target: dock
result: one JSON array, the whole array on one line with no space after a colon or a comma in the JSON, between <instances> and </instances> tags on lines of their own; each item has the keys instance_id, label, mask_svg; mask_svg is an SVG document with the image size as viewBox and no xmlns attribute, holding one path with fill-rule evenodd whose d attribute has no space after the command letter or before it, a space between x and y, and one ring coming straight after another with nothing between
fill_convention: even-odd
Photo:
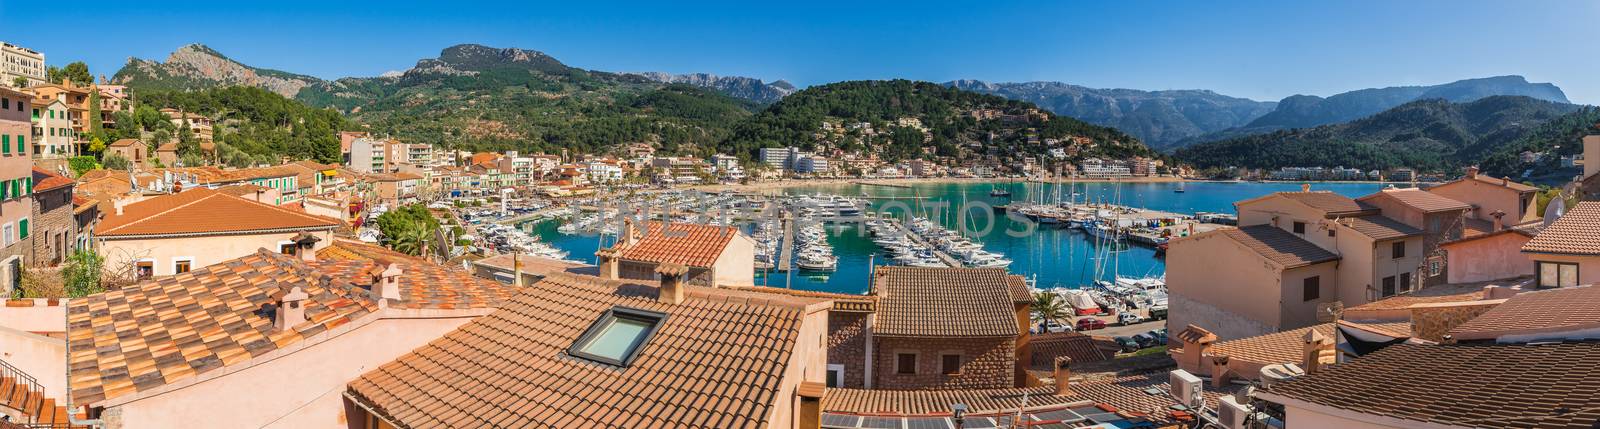
<instances>
[{"instance_id":1,"label":"dock","mask_svg":"<svg viewBox=\"0 0 1600 429\"><path fill-rule=\"evenodd\" d=\"M564 207L550 207L526 214L496 221L495 223L506 225L515 226L516 224L531 220L535 220L547 216L549 213L565 209Z\"/></svg>"},{"instance_id":2,"label":"dock","mask_svg":"<svg viewBox=\"0 0 1600 429\"><path fill-rule=\"evenodd\" d=\"M794 232L792 226L792 222L788 219L783 219L782 222L783 237L779 245L780 256L777 262L777 271L783 272L791 270L791 264L793 259L794 237Z\"/></svg>"},{"instance_id":3,"label":"dock","mask_svg":"<svg viewBox=\"0 0 1600 429\"><path fill-rule=\"evenodd\" d=\"M891 222L903 233L919 244L925 246L932 251L935 256L948 266L959 268L965 266L959 260L947 254L928 242L919 234L909 229L898 220L891 219Z\"/></svg>"}]
</instances>

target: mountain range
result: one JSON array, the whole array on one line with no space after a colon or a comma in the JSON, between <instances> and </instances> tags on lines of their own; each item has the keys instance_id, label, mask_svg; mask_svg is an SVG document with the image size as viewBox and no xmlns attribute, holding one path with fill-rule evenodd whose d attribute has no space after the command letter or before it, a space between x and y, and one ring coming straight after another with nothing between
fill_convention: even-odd
<instances>
[{"instance_id":1,"label":"mountain range","mask_svg":"<svg viewBox=\"0 0 1600 429\"><path fill-rule=\"evenodd\" d=\"M1204 143L1178 149L1174 154L1180 160L1202 168L1215 167L1276 168L1286 166L1343 166L1366 170L1411 167L1429 171L1442 171L1477 162L1509 143L1524 137L1547 121L1581 110L1580 106L1537 99L1526 96L1491 96L1467 102L1451 102L1437 97L1409 102L1351 122L1282 130Z\"/></svg>"},{"instance_id":2,"label":"mountain range","mask_svg":"<svg viewBox=\"0 0 1600 429\"><path fill-rule=\"evenodd\" d=\"M673 74L658 72L631 73L657 82L673 84L683 84L715 90L729 96L765 104L773 103L796 91L796 87L786 81L780 80L769 83L754 78L738 76L721 76L707 73Z\"/></svg>"}]
</instances>

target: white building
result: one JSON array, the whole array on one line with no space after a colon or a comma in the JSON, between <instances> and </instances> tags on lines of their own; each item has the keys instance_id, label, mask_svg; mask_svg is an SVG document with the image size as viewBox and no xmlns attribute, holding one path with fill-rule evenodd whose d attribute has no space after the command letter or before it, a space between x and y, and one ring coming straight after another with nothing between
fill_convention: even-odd
<instances>
[{"instance_id":1,"label":"white building","mask_svg":"<svg viewBox=\"0 0 1600 429\"><path fill-rule=\"evenodd\" d=\"M32 108L32 137L34 144L31 150L35 158L61 158L75 156L77 151L77 137L73 127L73 118L76 114L62 101L58 99L52 99L45 103L35 104Z\"/></svg>"},{"instance_id":2,"label":"white building","mask_svg":"<svg viewBox=\"0 0 1600 429\"><path fill-rule=\"evenodd\" d=\"M1132 173L1131 168L1124 162L1112 160L1110 161L1097 158L1090 158L1083 161L1080 165L1080 170L1084 176L1093 177L1115 177L1130 176Z\"/></svg>"},{"instance_id":3,"label":"white building","mask_svg":"<svg viewBox=\"0 0 1600 429\"><path fill-rule=\"evenodd\" d=\"M795 163L794 171L798 173L818 174L827 172L829 169L829 162L826 157L818 156L801 156Z\"/></svg>"},{"instance_id":4,"label":"white building","mask_svg":"<svg viewBox=\"0 0 1600 429\"><path fill-rule=\"evenodd\" d=\"M620 182L623 178L623 171L620 165L614 161L607 161L598 160L589 162L586 166L586 173L590 181L597 183L613 183Z\"/></svg>"},{"instance_id":5,"label":"white building","mask_svg":"<svg viewBox=\"0 0 1600 429\"><path fill-rule=\"evenodd\" d=\"M18 76L28 80L28 86L32 86L47 83L46 67L44 54L30 49L14 45L10 43L0 42L0 78L4 78L0 84L11 86Z\"/></svg>"},{"instance_id":6,"label":"white building","mask_svg":"<svg viewBox=\"0 0 1600 429\"><path fill-rule=\"evenodd\" d=\"M352 141L349 168L356 171L369 174L376 173L389 173L388 141L374 138L364 137Z\"/></svg>"},{"instance_id":7,"label":"white building","mask_svg":"<svg viewBox=\"0 0 1600 429\"><path fill-rule=\"evenodd\" d=\"M779 169L788 170L792 169L791 160L799 156L801 153L798 148L792 147L787 147L783 148L763 148L759 149L760 161Z\"/></svg>"}]
</instances>

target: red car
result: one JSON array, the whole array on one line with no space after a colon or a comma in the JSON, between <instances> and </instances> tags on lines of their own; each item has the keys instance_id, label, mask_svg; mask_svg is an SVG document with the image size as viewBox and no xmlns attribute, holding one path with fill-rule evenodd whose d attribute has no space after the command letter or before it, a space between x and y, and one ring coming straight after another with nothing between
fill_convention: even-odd
<instances>
[{"instance_id":1,"label":"red car","mask_svg":"<svg viewBox=\"0 0 1600 429\"><path fill-rule=\"evenodd\" d=\"M1076 330L1081 331L1103 329L1107 326L1105 322L1097 318L1091 318L1085 318L1077 320Z\"/></svg>"}]
</instances>

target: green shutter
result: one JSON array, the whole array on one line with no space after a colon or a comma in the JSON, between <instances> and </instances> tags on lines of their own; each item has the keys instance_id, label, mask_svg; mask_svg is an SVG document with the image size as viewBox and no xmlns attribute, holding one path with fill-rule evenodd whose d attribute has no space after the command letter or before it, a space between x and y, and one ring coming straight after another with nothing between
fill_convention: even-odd
<instances>
[{"instance_id":1,"label":"green shutter","mask_svg":"<svg viewBox=\"0 0 1600 429\"><path fill-rule=\"evenodd\" d=\"M0 200L8 200L11 198L10 191L10 180L0 181Z\"/></svg>"},{"instance_id":2,"label":"green shutter","mask_svg":"<svg viewBox=\"0 0 1600 429\"><path fill-rule=\"evenodd\" d=\"M17 147L19 153L25 153L24 147L25 147L25 135L18 135L16 143Z\"/></svg>"},{"instance_id":3,"label":"green shutter","mask_svg":"<svg viewBox=\"0 0 1600 429\"><path fill-rule=\"evenodd\" d=\"M19 226L19 239L26 239L29 234L29 219L21 219L18 224Z\"/></svg>"}]
</instances>

